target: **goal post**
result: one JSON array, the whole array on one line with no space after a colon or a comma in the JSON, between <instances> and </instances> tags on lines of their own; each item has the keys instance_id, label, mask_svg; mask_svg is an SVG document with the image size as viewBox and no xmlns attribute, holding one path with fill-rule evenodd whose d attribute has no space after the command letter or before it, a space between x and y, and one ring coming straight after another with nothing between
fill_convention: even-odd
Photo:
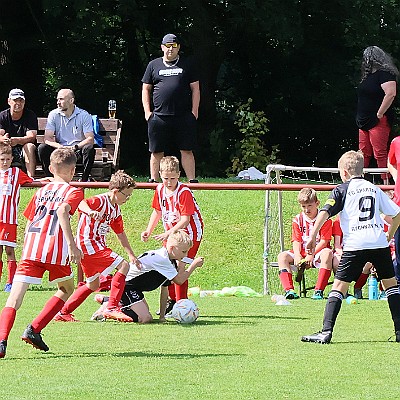
<instances>
[{"instance_id":1,"label":"goal post","mask_svg":"<svg viewBox=\"0 0 400 400\"><path fill-rule=\"evenodd\" d=\"M319 202L323 205L330 192L341 180L338 168L301 167L273 164L266 167L265 184L275 184L276 188L266 190L265 201L263 244L263 291L265 295L282 292L278 274L277 259L279 253L292 248L291 241L291 222L294 216L301 211L297 199L298 192L305 186L312 186L318 193ZM375 183L379 180L381 174L389 172L386 168L364 168L364 176ZM309 280L314 279L313 272L306 275ZM392 187L385 186L381 188L387 189ZM284 184L292 184L290 188Z\"/></svg>"}]
</instances>

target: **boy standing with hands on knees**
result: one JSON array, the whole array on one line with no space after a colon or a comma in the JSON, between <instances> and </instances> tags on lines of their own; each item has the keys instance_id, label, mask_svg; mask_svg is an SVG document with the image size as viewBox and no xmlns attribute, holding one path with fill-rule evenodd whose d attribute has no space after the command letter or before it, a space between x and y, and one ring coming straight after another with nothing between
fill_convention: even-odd
<instances>
[{"instance_id":1,"label":"boy standing with hands on knees","mask_svg":"<svg viewBox=\"0 0 400 400\"><path fill-rule=\"evenodd\" d=\"M367 262L371 262L375 266L376 272L386 292L389 307L394 325L396 337L395 341L400 343L400 291L395 278L389 243L400 223L400 208L378 187L362 178L364 161L362 152L349 151L343 154L338 163L341 178L343 182L333 190L318 216L306 247L309 254L314 254L317 234L326 220L340 212L340 224L343 234L343 250L332 288L326 304L322 331L300 338L304 342L330 343L337 316L339 314L342 302L351 282L357 280ZM384 232L384 223L380 213L393 217L393 221L387 233Z\"/></svg>"},{"instance_id":2,"label":"boy standing with hands on knees","mask_svg":"<svg viewBox=\"0 0 400 400\"><path fill-rule=\"evenodd\" d=\"M195 258L203 236L203 220L199 208L191 190L185 185L179 182L180 172L178 159L172 156L162 157L160 164L160 175L162 182L156 188L152 203L153 210L147 228L141 235L141 239L146 243L161 218L165 232L154 236L156 240L165 242L172 233L184 228L193 242L193 244L188 253L189 258ZM187 298L188 284L187 280L182 285L173 284L168 287L170 299L167 306L166 313L171 310L176 301ZM178 266L184 264L180 261Z\"/></svg>"},{"instance_id":3,"label":"boy standing with hands on knees","mask_svg":"<svg viewBox=\"0 0 400 400\"><path fill-rule=\"evenodd\" d=\"M49 281L57 283L58 289L54 296L49 299L40 313L25 330L22 336L22 340L43 351L50 350L41 338L41 331L61 309L74 290L73 272L70 263L79 263L83 254L76 246L70 223L70 218L83 198L83 191L68 184L74 176L76 161L76 156L72 150L63 148L55 150L52 154L50 160L50 169L55 179L38 190L28 205L24 213L28 220L25 235L23 253L15 275L11 291L0 317L0 358L5 358L8 337L14 323L17 311L21 306L25 294L31 284L40 284L44 273L49 271Z\"/></svg>"},{"instance_id":4,"label":"boy standing with hands on knees","mask_svg":"<svg viewBox=\"0 0 400 400\"><path fill-rule=\"evenodd\" d=\"M10 292L17 265L15 253L15 249L17 240L17 227L18 219L17 214L20 196L20 187L24 184L34 181L18 167L10 167L13 159L12 146L0 143L0 183L1 187L0 200L0 280L2 275L3 265L2 256L4 247L7 257L7 268L8 272L7 279L4 289L5 292Z\"/></svg>"},{"instance_id":5,"label":"boy standing with hands on knees","mask_svg":"<svg viewBox=\"0 0 400 400\"><path fill-rule=\"evenodd\" d=\"M126 276L129 270L129 263L106 246L106 236L111 228L116 234L119 241L128 254L129 261L140 269L140 264L131 247L125 232L120 208L131 196L136 184L130 176L119 169L110 179L108 192L85 199L80 203L78 208L80 214L77 237L78 247L83 251L83 257L81 261L81 266L86 278L86 285L79 286L54 319L63 322L77 322L72 313L91 294L100 287L100 275L108 276L115 268L117 271L112 279L110 296L108 306L103 312L104 318L117 320L123 322L132 322L132 319L119 309L119 302L124 291Z\"/></svg>"}]
</instances>

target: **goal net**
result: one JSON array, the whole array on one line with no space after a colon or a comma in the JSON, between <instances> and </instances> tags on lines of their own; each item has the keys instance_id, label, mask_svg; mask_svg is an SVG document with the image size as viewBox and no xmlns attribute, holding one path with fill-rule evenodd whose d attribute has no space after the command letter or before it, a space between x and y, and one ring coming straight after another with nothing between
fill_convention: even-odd
<instances>
[{"instance_id":1,"label":"goal net","mask_svg":"<svg viewBox=\"0 0 400 400\"><path fill-rule=\"evenodd\" d=\"M280 252L291 249L291 223L294 216L300 212L300 207L297 201L297 194L303 187L311 185L317 192L319 202L323 205L333 187L341 182L339 170L335 168L302 167L279 165L269 165L266 170L265 184L277 184L276 188L266 191L265 204L264 239L264 265L263 269L264 281L264 294L280 294L283 290L280 284L277 265L277 257ZM379 181L381 174L387 172L387 169L365 168L364 175L367 179L375 183ZM316 283L317 273L316 269L312 269L306 274L306 287L311 287Z\"/></svg>"}]
</instances>

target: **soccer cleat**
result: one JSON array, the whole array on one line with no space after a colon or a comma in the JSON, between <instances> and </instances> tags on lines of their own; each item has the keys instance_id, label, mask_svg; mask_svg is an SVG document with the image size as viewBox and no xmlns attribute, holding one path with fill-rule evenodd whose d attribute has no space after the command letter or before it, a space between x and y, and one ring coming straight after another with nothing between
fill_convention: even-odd
<instances>
[{"instance_id":1,"label":"soccer cleat","mask_svg":"<svg viewBox=\"0 0 400 400\"><path fill-rule=\"evenodd\" d=\"M323 344L327 344L330 343L332 337L332 333L330 331L326 331L324 332L320 331L311 335L303 336L300 341L307 342L311 342Z\"/></svg>"},{"instance_id":2,"label":"soccer cleat","mask_svg":"<svg viewBox=\"0 0 400 400\"><path fill-rule=\"evenodd\" d=\"M63 322L77 322L79 321L74 318L73 314L63 314L60 312L56 314L56 315L53 319L54 321Z\"/></svg>"},{"instance_id":3,"label":"soccer cleat","mask_svg":"<svg viewBox=\"0 0 400 400\"><path fill-rule=\"evenodd\" d=\"M12 284L10 283L6 283L5 287L4 288L4 292L10 292L12 287Z\"/></svg>"},{"instance_id":4,"label":"soccer cleat","mask_svg":"<svg viewBox=\"0 0 400 400\"><path fill-rule=\"evenodd\" d=\"M133 322L132 318L122 312L120 308L114 307L116 308L110 309L106 308L103 312L103 315L105 319L111 319L116 320L120 322Z\"/></svg>"},{"instance_id":5,"label":"soccer cleat","mask_svg":"<svg viewBox=\"0 0 400 400\"><path fill-rule=\"evenodd\" d=\"M34 347L40 350L47 352L49 348L44 342L39 331L39 333L34 332L32 326L30 325L29 324L23 333L21 339L27 343L31 344Z\"/></svg>"},{"instance_id":6,"label":"soccer cleat","mask_svg":"<svg viewBox=\"0 0 400 400\"><path fill-rule=\"evenodd\" d=\"M360 288L354 288L354 297L357 299L363 299L362 289Z\"/></svg>"},{"instance_id":7,"label":"soccer cleat","mask_svg":"<svg viewBox=\"0 0 400 400\"><path fill-rule=\"evenodd\" d=\"M167 303L166 308L165 314L167 314L171 312L172 311L174 304L175 306L176 301L171 299L168 299Z\"/></svg>"},{"instance_id":8,"label":"soccer cleat","mask_svg":"<svg viewBox=\"0 0 400 400\"><path fill-rule=\"evenodd\" d=\"M94 312L91 318L91 320L102 321L106 320L105 319L103 313L106 308L106 304L102 304L99 308L99 309Z\"/></svg>"},{"instance_id":9,"label":"soccer cleat","mask_svg":"<svg viewBox=\"0 0 400 400\"><path fill-rule=\"evenodd\" d=\"M299 295L298 294L294 292L295 291L291 289L291 290L286 291L285 296L285 298L290 300L291 299L298 299L299 297Z\"/></svg>"},{"instance_id":10,"label":"soccer cleat","mask_svg":"<svg viewBox=\"0 0 400 400\"><path fill-rule=\"evenodd\" d=\"M312 295L311 299L316 300L323 300L324 296L323 298L323 291L321 290L315 290L314 294Z\"/></svg>"},{"instance_id":11,"label":"soccer cleat","mask_svg":"<svg viewBox=\"0 0 400 400\"><path fill-rule=\"evenodd\" d=\"M1 340L0 343L0 358L4 358L6 354L7 341L5 340Z\"/></svg>"}]
</instances>

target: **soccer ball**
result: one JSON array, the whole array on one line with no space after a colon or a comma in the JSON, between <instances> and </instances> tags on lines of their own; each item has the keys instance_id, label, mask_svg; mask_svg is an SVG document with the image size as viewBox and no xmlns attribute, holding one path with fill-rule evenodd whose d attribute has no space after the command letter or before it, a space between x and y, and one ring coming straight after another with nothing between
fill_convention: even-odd
<instances>
[{"instance_id":1,"label":"soccer ball","mask_svg":"<svg viewBox=\"0 0 400 400\"><path fill-rule=\"evenodd\" d=\"M199 315L199 310L196 304L192 300L186 299L181 299L175 303L171 312L171 317L175 319L179 323L184 324L188 324L192 323L196 321Z\"/></svg>"}]
</instances>

